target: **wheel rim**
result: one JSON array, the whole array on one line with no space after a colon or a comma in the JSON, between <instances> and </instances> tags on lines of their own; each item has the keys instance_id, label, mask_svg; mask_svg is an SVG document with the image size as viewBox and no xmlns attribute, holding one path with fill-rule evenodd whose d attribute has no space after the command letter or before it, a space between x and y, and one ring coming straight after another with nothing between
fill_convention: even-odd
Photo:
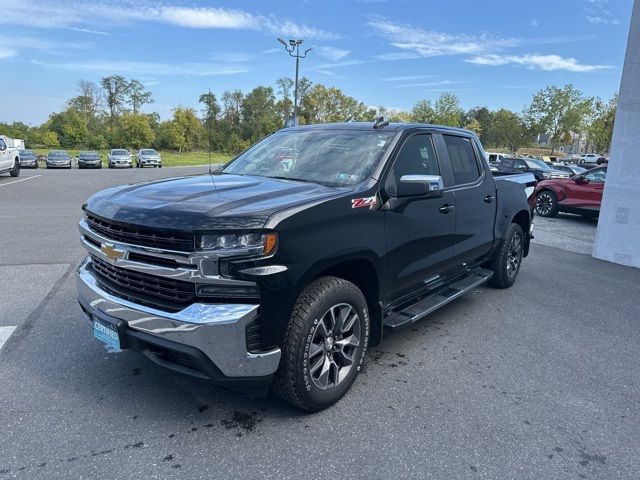
<instances>
[{"instance_id":1,"label":"wheel rim","mask_svg":"<svg viewBox=\"0 0 640 480\"><path fill-rule=\"evenodd\" d=\"M507 274L511 277L517 273L521 263L522 255L522 238L519 234L515 234L510 243L508 253L507 270Z\"/></svg>"},{"instance_id":2,"label":"wheel rim","mask_svg":"<svg viewBox=\"0 0 640 480\"><path fill-rule=\"evenodd\" d=\"M539 194L536 200L536 212L541 215L548 215L552 211L553 205L553 199L550 193L544 192Z\"/></svg>"},{"instance_id":3,"label":"wheel rim","mask_svg":"<svg viewBox=\"0 0 640 480\"><path fill-rule=\"evenodd\" d=\"M319 390L328 390L334 388L346 379L354 364L356 355L361 342L361 331L358 312L351 304L341 303L330 307L321 317L313 332L308 354L310 376L313 383Z\"/></svg>"}]
</instances>

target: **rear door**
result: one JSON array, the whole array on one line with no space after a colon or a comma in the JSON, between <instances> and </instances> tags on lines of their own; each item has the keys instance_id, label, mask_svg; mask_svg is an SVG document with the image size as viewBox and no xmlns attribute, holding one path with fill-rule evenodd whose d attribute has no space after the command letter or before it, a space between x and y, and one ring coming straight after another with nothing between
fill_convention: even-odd
<instances>
[{"instance_id":1,"label":"rear door","mask_svg":"<svg viewBox=\"0 0 640 480\"><path fill-rule=\"evenodd\" d=\"M494 241L494 228L496 209L496 187L493 178L481 162L478 148L475 142L469 137L447 133L443 133L440 138L438 152L450 169L450 174L446 176L445 189L455 194L456 214L453 253L458 265L474 263L490 251Z\"/></svg>"},{"instance_id":2,"label":"rear door","mask_svg":"<svg viewBox=\"0 0 640 480\"><path fill-rule=\"evenodd\" d=\"M407 204L401 209L385 212L385 226L387 245L387 272L388 300L394 301L423 287L440 275L444 275L452 263L453 251L453 238L456 216L454 192L448 191L440 198L415 199ZM428 133L416 133L406 138L396 156L392 168L385 181L385 192L394 197L398 182L403 175L442 175L441 165L436 156L432 135Z\"/></svg>"}]
</instances>

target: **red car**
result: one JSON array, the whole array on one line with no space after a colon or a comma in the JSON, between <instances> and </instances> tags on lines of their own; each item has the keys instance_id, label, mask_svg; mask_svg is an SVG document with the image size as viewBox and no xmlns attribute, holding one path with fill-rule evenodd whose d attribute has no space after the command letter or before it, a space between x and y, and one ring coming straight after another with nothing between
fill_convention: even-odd
<instances>
[{"instance_id":1,"label":"red car","mask_svg":"<svg viewBox=\"0 0 640 480\"><path fill-rule=\"evenodd\" d=\"M535 208L536 213L543 217L554 217L560 212L574 213L593 218L598 217L600 209L605 181L607 168L602 167L592 169L580 175L575 176L569 179L552 179L539 182L536 187L534 194L536 199Z\"/></svg>"}]
</instances>

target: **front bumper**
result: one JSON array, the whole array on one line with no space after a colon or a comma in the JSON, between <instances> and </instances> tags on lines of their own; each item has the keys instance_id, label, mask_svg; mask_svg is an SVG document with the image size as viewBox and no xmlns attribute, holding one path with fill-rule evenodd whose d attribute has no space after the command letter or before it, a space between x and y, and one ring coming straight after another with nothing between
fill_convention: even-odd
<instances>
[{"instance_id":1,"label":"front bumper","mask_svg":"<svg viewBox=\"0 0 640 480\"><path fill-rule=\"evenodd\" d=\"M100 167L101 165L101 161L99 160L79 160L77 165L84 167Z\"/></svg>"},{"instance_id":2,"label":"front bumper","mask_svg":"<svg viewBox=\"0 0 640 480\"><path fill-rule=\"evenodd\" d=\"M279 364L281 353L279 348L259 353L248 353L245 334L247 325L257 318L259 306L254 304L215 304L195 303L180 311L173 313L162 311L121 299L104 290L88 268L91 261L89 256L77 269L78 300L87 320L92 326L95 314L122 321L121 335L130 348L140 351L156 363L180 372L208 379L219 384L237 383L246 385L269 383ZM191 360L184 362L179 361L179 354L186 354Z\"/></svg>"},{"instance_id":3,"label":"front bumper","mask_svg":"<svg viewBox=\"0 0 640 480\"><path fill-rule=\"evenodd\" d=\"M21 167L33 167L37 166L37 159L33 158L35 159L20 159L19 162Z\"/></svg>"},{"instance_id":4,"label":"front bumper","mask_svg":"<svg viewBox=\"0 0 640 480\"><path fill-rule=\"evenodd\" d=\"M56 162L46 162L47 167L50 168L70 168L71 166L71 162L58 163Z\"/></svg>"},{"instance_id":5,"label":"front bumper","mask_svg":"<svg viewBox=\"0 0 640 480\"><path fill-rule=\"evenodd\" d=\"M141 166L157 166L162 164L163 163L159 160L155 159L141 159L140 158L139 163Z\"/></svg>"}]
</instances>

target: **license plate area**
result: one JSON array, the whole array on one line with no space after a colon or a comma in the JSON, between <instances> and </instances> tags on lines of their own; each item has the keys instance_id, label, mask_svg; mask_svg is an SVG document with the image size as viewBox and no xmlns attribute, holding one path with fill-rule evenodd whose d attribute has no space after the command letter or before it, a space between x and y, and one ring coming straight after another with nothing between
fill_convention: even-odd
<instances>
[{"instance_id":1,"label":"license plate area","mask_svg":"<svg viewBox=\"0 0 640 480\"><path fill-rule=\"evenodd\" d=\"M123 341L123 337L122 333L124 329L124 323L122 320L114 319L100 315L94 315L93 330L94 337L113 349L122 349L126 348Z\"/></svg>"}]
</instances>

